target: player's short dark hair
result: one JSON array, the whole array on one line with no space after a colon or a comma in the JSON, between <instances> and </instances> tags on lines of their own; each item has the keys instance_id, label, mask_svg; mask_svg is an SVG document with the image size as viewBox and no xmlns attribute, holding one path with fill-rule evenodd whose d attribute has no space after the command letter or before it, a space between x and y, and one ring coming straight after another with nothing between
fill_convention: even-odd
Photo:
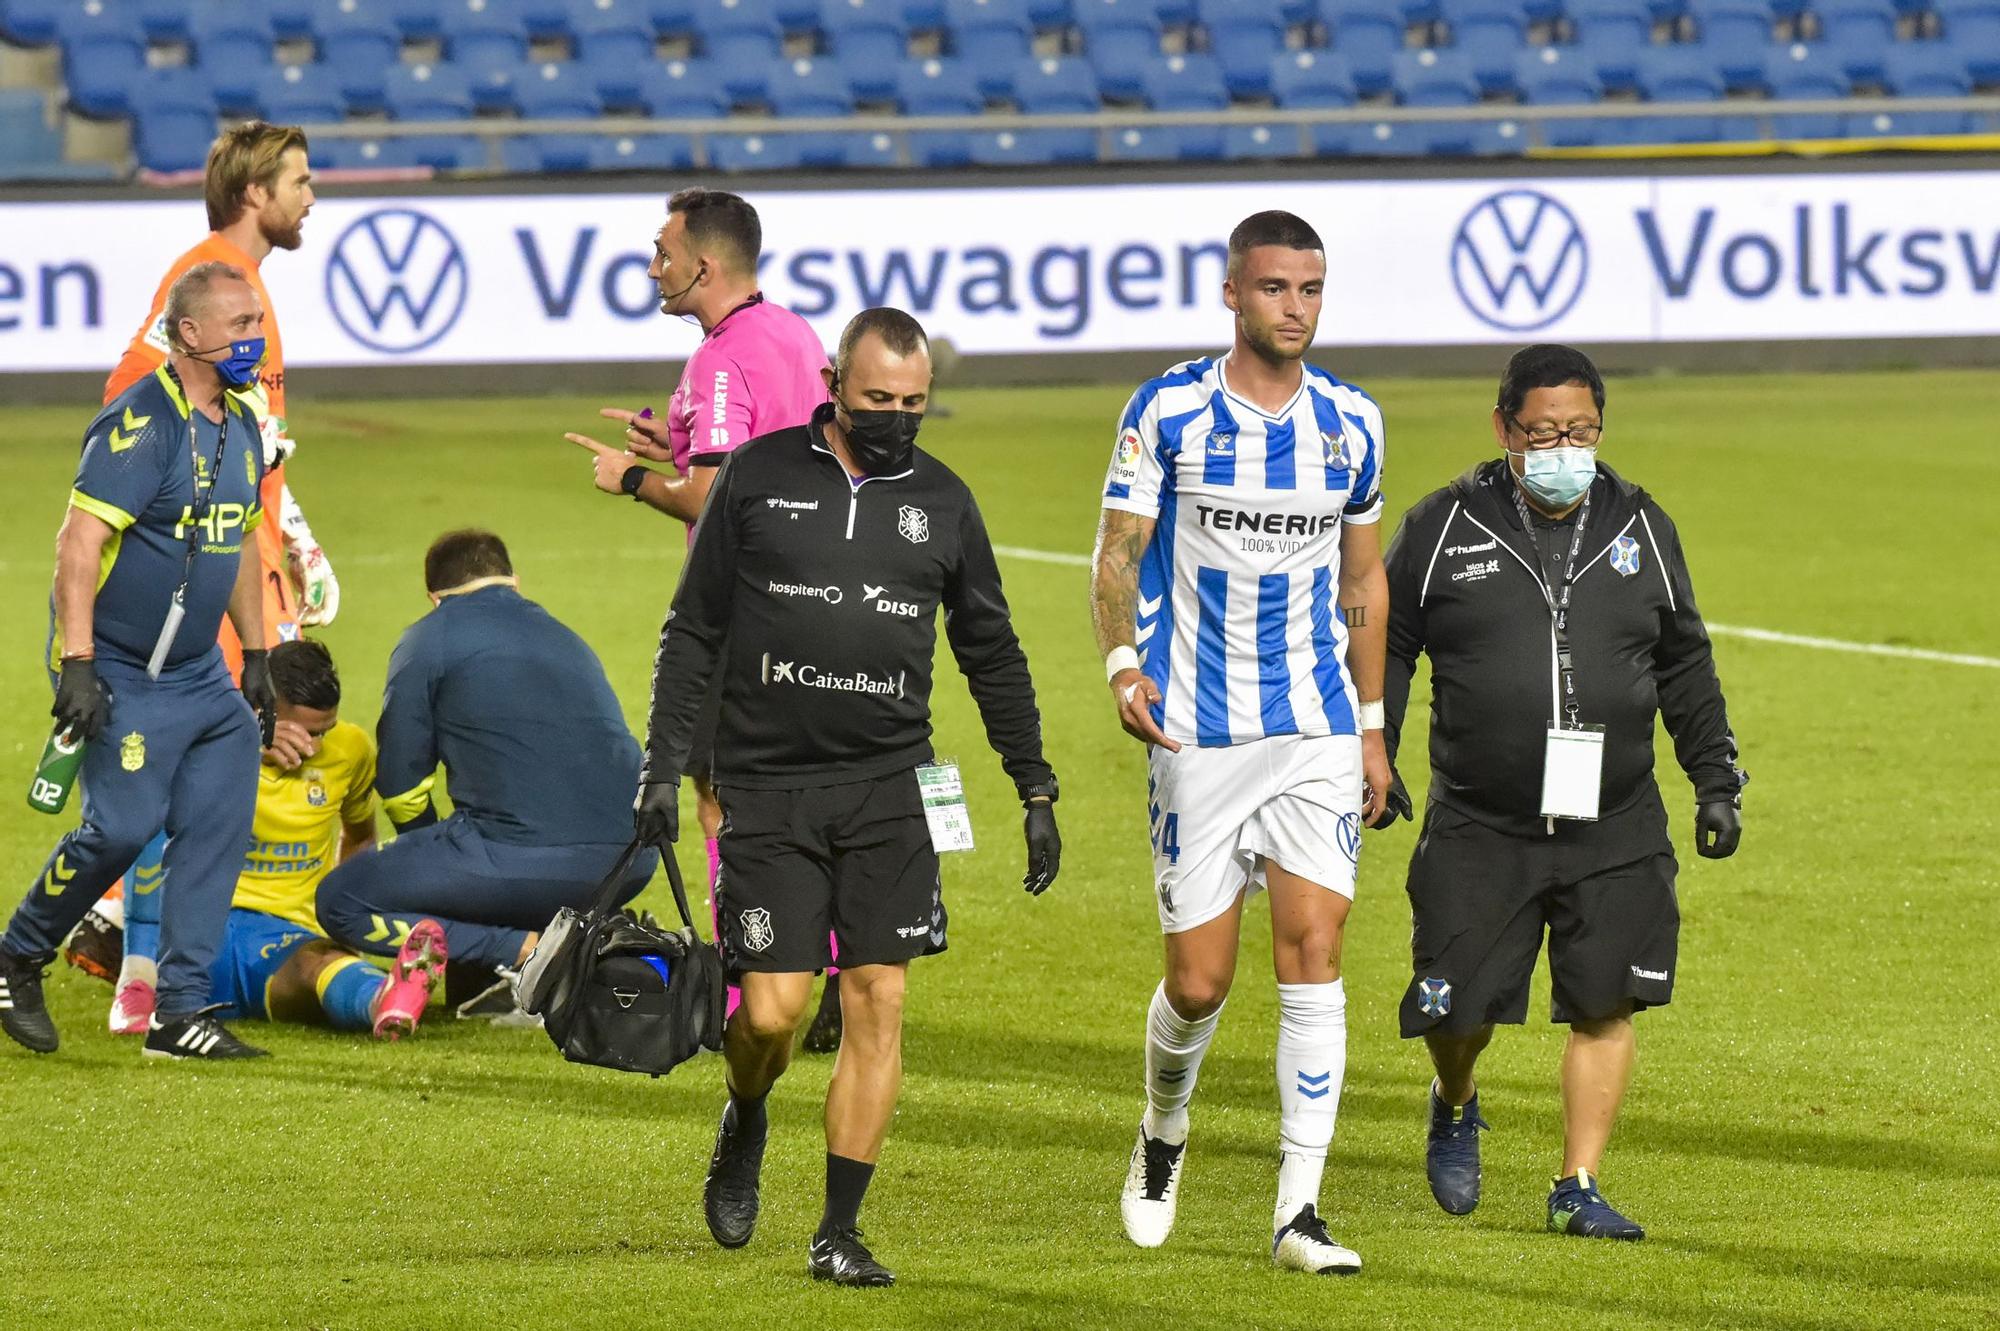
<instances>
[{"instance_id":1,"label":"player's short dark hair","mask_svg":"<svg viewBox=\"0 0 2000 1331\"><path fill-rule=\"evenodd\" d=\"M281 700L295 706L330 711L338 708L341 698L339 677L330 653L323 643L310 639L299 639L282 643L271 649L268 661L273 688Z\"/></svg>"},{"instance_id":2,"label":"player's short dark hair","mask_svg":"<svg viewBox=\"0 0 2000 1331\"><path fill-rule=\"evenodd\" d=\"M1296 250L1325 251L1319 235L1312 226L1296 215L1282 210L1270 210L1254 214L1242 220L1232 231L1228 243L1228 269L1234 275L1250 249L1266 246L1277 246Z\"/></svg>"},{"instance_id":3,"label":"player's short dark hair","mask_svg":"<svg viewBox=\"0 0 2000 1331\"><path fill-rule=\"evenodd\" d=\"M742 197L731 192L701 188L687 188L679 191L669 198L668 213L683 216L688 235L696 250L728 253L742 273L754 275L761 252L761 222L754 208Z\"/></svg>"},{"instance_id":4,"label":"player's short dark hair","mask_svg":"<svg viewBox=\"0 0 2000 1331\"><path fill-rule=\"evenodd\" d=\"M507 550L499 535L480 529L461 529L448 532L437 538L426 552L424 566L426 590L433 593L450 590L482 577L511 576L514 570Z\"/></svg>"},{"instance_id":5,"label":"player's short dark hair","mask_svg":"<svg viewBox=\"0 0 2000 1331\"><path fill-rule=\"evenodd\" d=\"M1503 415L1512 418L1522 410L1527 394L1534 389L1579 384L1589 387L1600 416L1604 409L1606 397L1602 375L1587 355L1572 347L1560 344L1534 344L1517 351L1510 359L1500 381L1496 404Z\"/></svg>"},{"instance_id":6,"label":"player's short dark hair","mask_svg":"<svg viewBox=\"0 0 2000 1331\"><path fill-rule=\"evenodd\" d=\"M928 338L921 324L911 315L897 308L884 306L866 309L852 318L842 331L835 359L836 373L844 377L848 371L854 349L864 337L872 334L881 339L889 351L899 356L908 356L919 351L929 352Z\"/></svg>"}]
</instances>

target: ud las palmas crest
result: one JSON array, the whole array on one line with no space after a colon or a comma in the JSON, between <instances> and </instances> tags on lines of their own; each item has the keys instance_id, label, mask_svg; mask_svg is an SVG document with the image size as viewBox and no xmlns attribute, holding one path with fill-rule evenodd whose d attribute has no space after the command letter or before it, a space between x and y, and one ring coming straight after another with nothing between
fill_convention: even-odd
<instances>
[{"instance_id":1,"label":"ud las palmas crest","mask_svg":"<svg viewBox=\"0 0 2000 1331\"><path fill-rule=\"evenodd\" d=\"M142 734L135 731L123 737L120 747L120 760L123 771L136 772L143 768L145 761L145 742Z\"/></svg>"}]
</instances>

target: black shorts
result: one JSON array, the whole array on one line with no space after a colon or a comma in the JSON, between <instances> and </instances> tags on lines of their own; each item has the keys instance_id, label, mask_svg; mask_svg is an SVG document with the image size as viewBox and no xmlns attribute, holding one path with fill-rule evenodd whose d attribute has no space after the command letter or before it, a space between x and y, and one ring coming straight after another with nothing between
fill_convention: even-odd
<instances>
[{"instance_id":1,"label":"black shorts","mask_svg":"<svg viewBox=\"0 0 2000 1331\"><path fill-rule=\"evenodd\" d=\"M685 774L702 784L710 781L714 764L714 749L720 715L723 678L723 671L719 664L711 676L708 688L698 712Z\"/></svg>"},{"instance_id":2,"label":"black shorts","mask_svg":"<svg viewBox=\"0 0 2000 1331\"><path fill-rule=\"evenodd\" d=\"M1662 809L1656 797L1614 818L1590 824L1559 823L1552 837L1522 837L1496 831L1441 803L1430 802L1406 882L1413 913L1413 978L1401 1005L1401 1032L1406 1039L1434 1031L1465 1034L1491 1023L1520 1024L1526 1017L1531 976L1547 928L1554 1023L1608 1018L1629 1001L1635 1010L1670 1002L1680 920L1674 888L1677 868Z\"/></svg>"},{"instance_id":3,"label":"black shorts","mask_svg":"<svg viewBox=\"0 0 2000 1331\"><path fill-rule=\"evenodd\" d=\"M724 817L719 839L721 866L718 907L723 959L729 971L794 973L821 971L832 962L828 934L837 937L841 967L900 962L946 950L946 912L941 899L939 865L913 770L870 781L794 790L717 789Z\"/></svg>"}]
</instances>

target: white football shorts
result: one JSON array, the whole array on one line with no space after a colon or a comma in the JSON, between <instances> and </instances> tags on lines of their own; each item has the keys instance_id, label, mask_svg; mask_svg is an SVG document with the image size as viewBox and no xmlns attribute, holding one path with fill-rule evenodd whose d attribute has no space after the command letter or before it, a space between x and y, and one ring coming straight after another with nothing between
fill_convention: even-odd
<instances>
[{"instance_id":1,"label":"white football shorts","mask_svg":"<svg viewBox=\"0 0 2000 1331\"><path fill-rule=\"evenodd\" d=\"M1352 900L1360 851L1363 780L1358 736L1270 737L1227 747L1184 746L1178 753L1154 746L1149 759L1149 816L1160 921L1164 933L1184 932L1223 914L1242 893L1266 888L1259 858Z\"/></svg>"}]
</instances>

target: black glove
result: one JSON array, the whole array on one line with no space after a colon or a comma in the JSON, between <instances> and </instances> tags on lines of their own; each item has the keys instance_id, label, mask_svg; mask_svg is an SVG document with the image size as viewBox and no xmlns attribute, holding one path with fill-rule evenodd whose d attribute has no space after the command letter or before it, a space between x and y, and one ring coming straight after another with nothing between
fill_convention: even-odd
<instances>
[{"instance_id":1,"label":"black glove","mask_svg":"<svg viewBox=\"0 0 2000 1331\"><path fill-rule=\"evenodd\" d=\"M641 781L634 801L635 831L639 838L653 844L678 842L679 833L679 782L675 781Z\"/></svg>"},{"instance_id":2,"label":"black glove","mask_svg":"<svg viewBox=\"0 0 2000 1331\"><path fill-rule=\"evenodd\" d=\"M69 731L74 739L94 740L109 722L113 696L96 674L93 661L89 659L65 659L61 663L55 701L51 711L60 727Z\"/></svg>"},{"instance_id":3,"label":"black glove","mask_svg":"<svg viewBox=\"0 0 2000 1331\"><path fill-rule=\"evenodd\" d=\"M1371 830L1379 831L1387 828L1400 819L1414 819L1413 806L1410 796L1400 774L1392 766L1392 781L1386 796L1384 811Z\"/></svg>"},{"instance_id":4,"label":"black glove","mask_svg":"<svg viewBox=\"0 0 2000 1331\"><path fill-rule=\"evenodd\" d=\"M243 660L240 681L241 690L246 701L256 715L259 723L262 747L268 748L273 741L277 717L276 712L277 699L271 678L267 649L246 649L242 653Z\"/></svg>"},{"instance_id":5,"label":"black glove","mask_svg":"<svg viewBox=\"0 0 2000 1331\"><path fill-rule=\"evenodd\" d=\"M1729 800L1698 804L1695 821L1697 853L1703 858L1726 859L1735 852L1740 842L1741 826L1740 814L1735 804Z\"/></svg>"},{"instance_id":6,"label":"black glove","mask_svg":"<svg viewBox=\"0 0 2000 1331\"><path fill-rule=\"evenodd\" d=\"M1058 876L1061 854L1061 840L1054 815L1052 800L1034 799L1025 804L1024 832L1027 849L1027 870L1023 880L1024 889L1032 895L1038 896L1050 887Z\"/></svg>"}]
</instances>

